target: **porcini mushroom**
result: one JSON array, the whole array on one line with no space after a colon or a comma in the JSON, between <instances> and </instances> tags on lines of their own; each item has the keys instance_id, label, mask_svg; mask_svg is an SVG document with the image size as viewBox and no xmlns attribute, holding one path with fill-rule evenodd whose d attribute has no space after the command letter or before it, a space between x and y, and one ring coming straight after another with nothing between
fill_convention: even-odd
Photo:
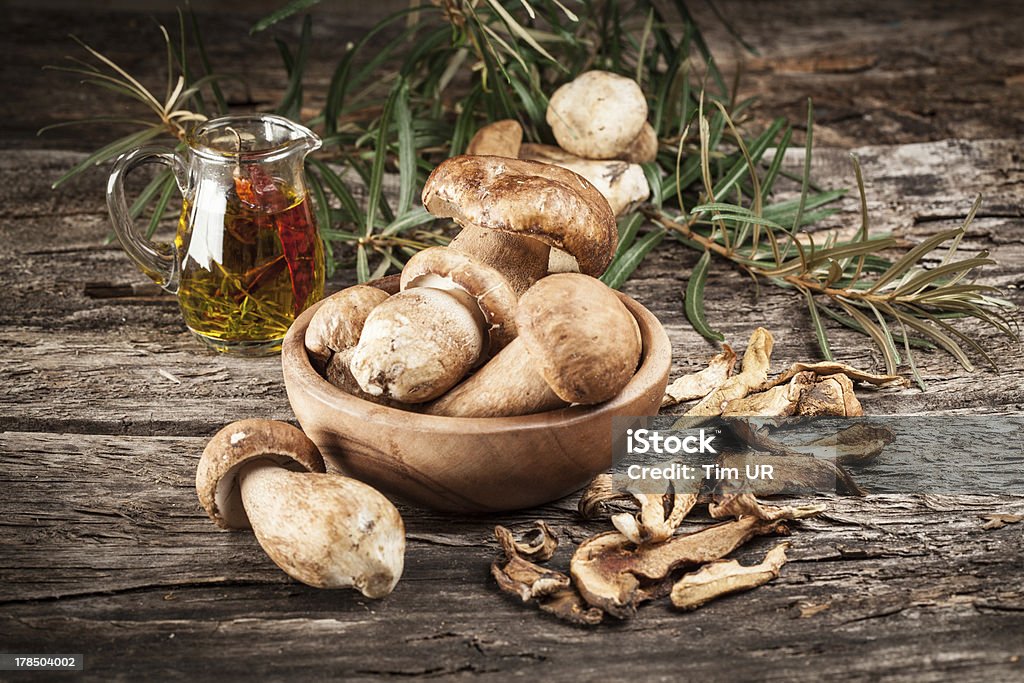
<instances>
[{"instance_id":1,"label":"porcini mushroom","mask_svg":"<svg viewBox=\"0 0 1024 683\"><path fill-rule=\"evenodd\" d=\"M584 177L594 185L607 200L614 214L618 217L638 202L646 200L650 195L650 187L641 166L622 160L598 160L581 158L554 146L528 143L520 147L520 158L552 164L568 169Z\"/></svg>"},{"instance_id":2,"label":"porcini mushroom","mask_svg":"<svg viewBox=\"0 0 1024 683\"><path fill-rule=\"evenodd\" d=\"M465 153L471 155L486 155L518 158L523 136L522 126L515 119L506 119L494 122L480 128L468 144Z\"/></svg>"},{"instance_id":3,"label":"porcini mushroom","mask_svg":"<svg viewBox=\"0 0 1024 683\"><path fill-rule=\"evenodd\" d=\"M564 273L549 276L541 280L521 297L515 320L519 336L473 375L428 407L426 412L438 415L476 417L521 415L559 408L571 403L594 404L609 400L620 392L635 372L641 352L641 340L635 320L613 291L598 280L582 274Z\"/></svg>"},{"instance_id":4,"label":"porcini mushroom","mask_svg":"<svg viewBox=\"0 0 1024 683\"><path fill-rule=\"evenodd\" d=\"M647 123L648 105L640 86L632 79L609 72L596 70L586 72L557 89L550 98L546 118L560 147L576 156L588 159L624 159L640 163L653 161L657 151L657 140L653 128Z\"/></svg>"},{"instance_id":5,"label":"porcini mushroom","mask_svg":"<svg viewBox=\"0 0 1024 683\"><path fill-rule=\"evenodd\" d=\"M368 318L350 362L351 373L364 392L409 403L431 401L452 387L478 362L501 349L515 336L514 314L518 299L509 282L496 270L450 248L434 247L415 254L404 267L401 279L402 291L375 309Z\"/></svg>"},{"instance_id":6,"label":"porcini mushroom","mask_svg":"<svg viewBox=\"0 0 1024 683\"><path fill-rule=\"evenodd\" d=\"M470 256L448 247L431 247L416 254L409 259L402 271L400 283L402 291L423 286L449 290L460 290L470 295L484 317L489 345L489 351L492 355L508 344L516 335L514 317L519 298L505 277L495 269L478 262Z\"/></svg>"},{"instance_id":7,"label":"porcini mushroom","mask_svg":"<svg viewBox=\"0 0 1024 683\"><path fill-rule=\"evenodd\" d=\"M388 294L375 287L364 285L356 285L340 291L326 298L311 319L304 337L304 344L312 362L318 370L323 371L334 354L348 349L356 345L367 317L374 308L388 298Z\"/></svg>"},{"instance_id":8,"label":"porcini mushroom","mask_svg":"<svg viewBox=\"0 0 1024 683\"><path fill-rule=\"evenodd\" d=\"M376 306L389 298L387 293L375 287L364 285L356 285L338 292L324 300L311 320L304 337L304 343L312 365L333 385L351 394L370 401L389 405L396 403L384 397L373 395L363 391L351 373L350 364L353 353L368 315Z\"/></svg>"},{"instance_id":9,"label":"porcini mushroom","mask_svg":"<svg viewBox=\"0 0 1024 683\"><path fill-rule=\"evenodd\" d=\"M615 219L606 199L594 185L581 176L567 169L543 163L495 156L464 155L448 159L434 170L425 184L422 199L428 211L438 217L450 217L464 227L474 226L473 238L454 239L451 246L500 271L520 294L547 272L550 246L560 249L574 256L582 273L596 276L602 273L613 257L617 240Z\"/></svg>"},{"instance_id":10,"label":"porcini mushroom","mask_svg":"<svg viewBox=\"0 0 1024 683\"><path fill-rule=\"evenodd\" d=\"M534 282L547 274L547 255L549 246L527 236L509 232L495 231L469 223L461 222L462 228L449 245L453 249L469 254L482 263L496 265L507 275L518 293L522 293ZM524 131L518 121L510 119L496 121L480 128L468 144L465 154L518 158Z\"/></svg>"},{"instance_id":11,"label":"porcini mushroom","mask_svg":"<svg viewBox=\"0 0 1024 683\"><path fill-rule=\"evenodd\" d=\"M338 474L325 474L324 462L315 445L300 430L281 422L251 419L232 423L218 432L205 447L196 472L196 488L201 505L218 526L228 529L251 528L268 556L290 576L309 585L322 588L354 587L369 598L380 598L391 592L401 576L404 562L405 537L403 522L397 510L384 496L366 484Z\"/></svg>"},{"instance_id":12,"label":"porcini mushroom","mask_svg":"<svg viewBox=\"0 0 1024 683\"><path fill-rule=\"evenodd\" d=\"M397 293L375 309L367 321L350 363L351 372L362 390L370 394L409 403L417 403L435 398L454 385L479 358L484 345L483 318L468 294L425 287Z\"/></svg>"}]
</instances>

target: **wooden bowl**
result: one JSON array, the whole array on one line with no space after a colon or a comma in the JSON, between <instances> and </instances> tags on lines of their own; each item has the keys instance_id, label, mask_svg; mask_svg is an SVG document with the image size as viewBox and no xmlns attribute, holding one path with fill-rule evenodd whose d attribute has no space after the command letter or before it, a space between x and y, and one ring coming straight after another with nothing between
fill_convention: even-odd
<instances>
[{"instance_id":1,"label":"wooden bowl","mask_svg":"<svg viewBox=\"0 0 1024 683\"><path fill-rule=\"evenodd\" d=\"M662 401L671 363L671 345L658 319L636 301L619 295L638 323L644 343L639 370L616 398L594 406L577 406L524 416L493 418L457 418L426 415L374 404L349 394L331 385L313 369L304 346L304 334L318 303L298 317L288 331L282 349L283 373L289 401L305 433L314 441L327 461L344 473L411 502L439 510L482 513L528 508L558 499L586 485L596 475L609 469L612 463L612 417L656 415ZM388 278L374 285L393 293L398 283Z\"/></svg>"}]
</instances>

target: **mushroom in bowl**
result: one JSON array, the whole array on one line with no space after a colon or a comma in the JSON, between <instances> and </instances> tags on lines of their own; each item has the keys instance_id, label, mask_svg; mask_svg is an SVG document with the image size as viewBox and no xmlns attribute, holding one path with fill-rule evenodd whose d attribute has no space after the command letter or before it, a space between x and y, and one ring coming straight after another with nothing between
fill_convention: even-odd
<instances>
[{"instance_id":1,"label":"mushroom in bowl","mask_svg":"<svg viewBox=\"0 0 1024 683\"><path fill-rule=\"evenodd\" d=\"M596 405L578 405L511 417L452 417L418 413L367 401L331 385L315 369L304 344L305 331L318 307L311 308L295 320L285 339L282 351L283 374L290 404L305 433L314 441L329 465L384 491L421 505L442 510L483 513L525 508L549 502L579 489L612 464L612 418L656 414L662 400L671 362L671 345L658 319L640 304L623 294L615 294L635 321L641 342L639 362L625 386L612 398ZM391 294L399 290L397 275L374 284Z\"/></svg>"}]
</instances>

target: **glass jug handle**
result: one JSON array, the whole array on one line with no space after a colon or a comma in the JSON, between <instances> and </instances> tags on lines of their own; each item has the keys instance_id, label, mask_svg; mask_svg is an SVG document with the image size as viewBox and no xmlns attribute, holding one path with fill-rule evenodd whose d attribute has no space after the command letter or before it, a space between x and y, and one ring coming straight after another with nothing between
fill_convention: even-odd
<instances>
[{"instance_id":1,"label":"glass jug handle","mask_svg":"<svg viewBox=\"0 0 1024 683\"><path fill-rule=\"evenodd\" d=\"M178 285L178 266L174 245L164 242L154 242L135 232L132 218L125 194L124 181L128 173L138 166L149 163L158 163L166 165L171 169L181 194L185 194L187 179L186 163L181 156L164 148L152 147L141 147L121 155L116 161L107 184L107 203L114 230L124 249L144 273L169 292L175 293Z\"/></svg>"}]
</instances>

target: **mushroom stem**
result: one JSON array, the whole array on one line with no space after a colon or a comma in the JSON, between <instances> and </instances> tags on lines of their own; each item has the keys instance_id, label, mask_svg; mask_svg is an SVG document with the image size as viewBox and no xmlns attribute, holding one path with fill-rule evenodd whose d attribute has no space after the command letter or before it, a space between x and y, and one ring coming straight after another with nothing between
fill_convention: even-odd
<instances>
[{"instance_id":1,"label":"mushroom stem","mask_svg":"<svg viewBox=\"0 0 1024 683\"><path fill-rule=\"evenodd\" d=\"M535 282L547 274L550 246L540 241L527 237L500 231L487 229L467 223L449 244L450 248L460 251L480 262L489 265L506 277L517 294L521 295Z\"/></svg>"},{"instance_id":2,"label":"mushroom stem","mask_svg":"<svg viewBox=\"0 0 1024 683\"><path fill-rule=\"evenodd\" d=\"M393 505L379 493L361 482L335 474L301 473L285 470L269 459L259 459L243 465L238 474L243 505L256 537L266 553L285 572L304 583L321 588L354 587L370 598L380 598L391 592L400 577L404 562L404 533L392 533L396 528L402 530L401 519Z\"/></svg>"},{"instance_id":3,"label":"mushroom stem","mask_svg":"<svg viewBox=\"0 0 1024 683\"><path fill-rule=\"evenodd\" d=\"M456 417L488 417L521 415L557 409L569 404L554 393L539 371L530 356L522 339L518 337L471 377L428 406L425 412L429 414Z\"/></svg>"}]
</instances>

